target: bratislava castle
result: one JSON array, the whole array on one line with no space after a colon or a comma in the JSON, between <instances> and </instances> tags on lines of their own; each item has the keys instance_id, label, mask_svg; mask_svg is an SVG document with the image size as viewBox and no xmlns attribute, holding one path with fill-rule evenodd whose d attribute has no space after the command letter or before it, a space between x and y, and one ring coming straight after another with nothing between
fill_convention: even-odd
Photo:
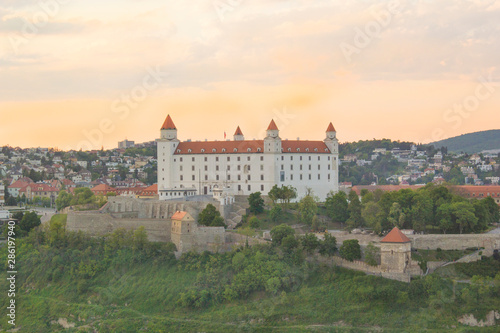
<instances>
[{"instance_id":1,"label":"bratislava castle","mask_svg":"<svg viewBox=\"0 0 500 333\"><path fill-rule=\"evenodd\" d=\"M169 114L161 128L161 138L157 139L158 149L158 190L160 199L165 200L194 195L210 195L214 189L227 189L236 195L248 195L254 192L260 192L265 196L274 185L283 186L292 185L297 191L297 200L306 195L308 187L323 202L330 191L338 192L338 142L334 126L330 123L326 130L326 138L322 141L294 140L282 140L279 135L279 130L273 119L267 129L267 136L262 140L246 140L239 126L234 134L234 140L218 141L180 141L177 137L177 129Z\"/></svg>"}]
</instances>

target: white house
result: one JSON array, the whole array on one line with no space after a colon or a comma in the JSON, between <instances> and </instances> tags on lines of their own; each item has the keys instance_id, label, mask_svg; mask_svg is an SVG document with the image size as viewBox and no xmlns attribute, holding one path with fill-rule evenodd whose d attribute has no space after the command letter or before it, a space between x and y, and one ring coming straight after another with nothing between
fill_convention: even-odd
<instances>
[{"instance_id":1,"label":"white house","mask_svg":"<svg viewBox=\"0 0 500 333\"><path fill-rule=\"evenodd\" d=\"M266 195L274 185L283 186L290 185L297 189L297 199L303 198L309 188L322 200L326 199L327 194L331 191L337 192L339 188L338 181L338 144L335 127L330 123L326 131L326 137L323 141L283 140L279 137L279 130L273 120L267 130L267 136L262 140L246 140L239 126L234 135L234 140L220 141L179 141L177 137L177 129L168 115L161 129L161 138L157 139L158 149L158 190L160 200L166 200L195 194L212 195L214 188L229 188L237 195L247 195L259 191Z\"/></svg>"}]
</instances>

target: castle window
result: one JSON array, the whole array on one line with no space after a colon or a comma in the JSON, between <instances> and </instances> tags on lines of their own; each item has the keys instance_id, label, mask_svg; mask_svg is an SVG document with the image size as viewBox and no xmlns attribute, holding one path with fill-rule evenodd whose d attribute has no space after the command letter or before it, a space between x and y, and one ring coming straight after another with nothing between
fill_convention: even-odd
<instances>
[{"instance_id":1,"label":"castle window","mask_svg":"<svg viewBox=\"0 0 500 333\"><path fill-rule=\"evenodd\" d=\"M311 156L309 156L309 161L311 161Z\"/></svg>"},{"instance_id":2,"label":"castle window","mask_svg":"<svg viewBox=\"0 0 500 333\"><path fill-rule=\"evenodd\" d=\"M212 152L216 152L216 149L214 148L213 147Z\"/></svg>"},{"instance_id":3,"label":"castle window","mask_svg":"<svg viewBox=\"0 0 500 333\"><path fill-rule=\"evenodd\" d=\"M321 157L319 156L318 156L318 160L319 162Z\"/></svg>"},{"instance_id":4,"label":"castle window","mask_svg":"<svg viewBox=\"0 0 500 333\"><path fill-rule=\"evenodd\" d=\"M260 179L261 177L261 181L265 180L264 179L264 175L262 173Z\"/></svg>"},{"instance_id":5,"label":"castle window","mask_svg":"<svg viewBox=\"0 0 500 333\"><path fill-rule=\"evenodd\" d=\"M227 175L227 180L231 180L231 175Z\"/></svg>"},{"instance_id":6,"label":"castle window","mask_svg":"<svg viewBox=\"0 0 500 333\"><path fill-rule=\"evenodd\" d=\"M320 165L318 165L318 170L320 170Z\"/></svg>"},{"instance_id":7,"label":"castle window","mask_svg":"<svg viewBox=\"0 0 500 333\"><path fill-rule=\"evenodd\" d=\"M219 160L219 157L216 157L216 162L220 161Z\"/></svg>"},{"instance_id":8,"label":"castle window","mask_svg":"<svg viewBox=\"0 0 500 333\"><path fill-rule=\"evenodd\" d=\"M328 152L328 148L323 149L326 151L324 152Z\"/></svg>"},{"instance_id":9,"label":"castle window","mask_svg":"<svg viewBox=\"0 0 500 333\"><path fill-rule=\"evenodd\" d=\"M257 151L260 152L261 150L261 148L257 148Z\"/></svg>"},{"instance_id":10,"label":"castle window","mask_svg":"<svg viewBox=\"0 0 500 333\"><path fill-rule=\"evenodd\" d=\"M260 170L263 171L264 169L264 165L260 165Z\"/></svg>"},{"instance_id":11,"label":"castle window","mask_svg":"<svg viewBox=\"0 0 500 333\"><path fill-rule=\"evenodd\" d=\"M312 178L311 174L309 174L309 180L313 179Z\"/></svg>"},{"instance_id":12,"label":"castle window","mask_svg":"<svg viewBox=\"0 0 500 333\"><path fill-rule=\"evenodd\" d=\"M194 182L195 179L195 175L192 175L192 179Z\"/></svg>"},{"instance_id":13,"label":"castle window","mask_svg":"<svg viewBox=\"0 0 500 333\"><path fill-rule=\"evenodd\" d=\"M318 174L318 180L320 180L320 174Z\"/></svg>"},{"instance_id":14,"label":"castle window","mask_svg":"<svg viewBox=\"0 0 500 333\"><path fill-rule=\"evenodd\" d=\"M183 175L180 175L180 181L183 181Z\"/></svg>"},{"instance_id":15,"label":"castle window","mask_svg":"<svg viewBox=\"0 0 500 333\"><path fill-rule=\"evenodd\" d=\"M251 152L251 148L247 148L247 152Z\"/></svg>"},{"instance_id":16,"label":"castle window","mask_svg":"<svg viewBox=\"0 0 500 333\"><path fill-rule=\"evenodd\" d=\"M228 165L227 168L228 171L230 171L230 165Z\"/></svg>"},{"instance_id":17,"label":"castle window","mask_svg":"<svg viewBox=\"0 0 500 333\"><path fill-rule=\"evenodd\" d=\"M248 175L248 180L251 180L251 175Z\"/></svg>"},{"instance_id":18,"label":"castle window","mask_svg":"<svg viewBox=\"0 0 500 333\"><path fill-rule=\"evenodd\" d=\"M250 156L248 156L247 159L247 161L250 161Z\"/></svg>"},{"instance_id":19,"label":"castle window","mask_svg":"<svg viewBox=\"0 0 500 333\"><path fill-rule=\"evenodd\" d=\"M300 175L300 180L304 179L303 178L303 175L301 173Z\"/></svg>"},{"instance_id":20,"label":"castle window","mask_svg":"<svg viewBox=\"0 0 500 333\"><path fill-rule=\"evenodd\" d=\"M223 147L222 152L226 152L226 149L224 148Z\"/></svg>"},{"instance_id":21,"label":"castle window","mask_svg":"<svg viewBox=\"0 0 500 333\"><path fill-rule=\"evenodd\" d=\"M195 162L195 157L192 157L192 162Z\"/></svg>"},{"instance_id":22,"label":"castle window","mask_svg":"<svg viewBox=\"0 0 500 333\"><path fill-rule=\"evenodd\" d=\"M261 185L261 191L264 191L264 185Z\"/></svg>"},{"instance_id":23,"label":"castle window","mask_svg":"<svg viewBox=\"0 0 500 333\"><path fill-rule=\"evenodd\" d=\"M195 166L193 164L192 168L192 171L195 171Z\"/></svg>"},{"instance_id":24,"label":"castle window","mask_svg":"<svg viewBox=\"0 0 500 333\"><path fill-rule=\"evenodd\" d=\"M264 159L264 157L262 155L260 158L260 161L263 161Z\"/></svg>"},{"instance_id":25,"label":"castle window","mask_svg":"<svg viewBox=\"0 0 500 333\"><path fill-rule=\"evenodd\" d=\"M331 168L331 165L329 163L328 165L328 170L332 169Z\"/></svg>"},{"instance_id":26,"label":"castle window","mask_svg":"<svg viewBox=\"0 0 500 333\"><path fill-rule=\"evenodd\" d=\"M305 152L309 152L309 148L304 149L307 151Z\"/></svg>"},{"instance_id":27,"label":"castle window","mask_svg":"<svg viewBox=\"0 0 500 333\"><path fill-rule=\"evenodd\" d=\"M179 149L177 149L177 153L180 153L182 151Z\"/></svg>"},{"instance_id":28,"label":"castle window","mask_svg":"<svg viewBox=\"0 0 500 333\"><path fill-rule=\"evenodd\" d=\"M216 171L219 171L219 165L216 165Z\"/></svg>"},{"instance_id":29,"label":"castle window","mask_svg":"<svg viewBox=\"0 0 500 333\"><path fill-rule=\"evenodd\" d=\"M328 161L330 161L330 156L328 156Z\"/></svg>"},{"instance_id":30,"label":"castle window","mask_svg":"<svg viewBox=\"0 0 500 333\"><path fill-rule=\"evenodd\" d=\"M248 191L251 191L251 185L248 185Z\"/></svg>"},{"instance_id":31,"label":"castle window","mask_svg":"<svg viewBox=\"0 0 500 333\"><path fill-rule=\"evenodd\" d=\"M295 149L298 151L296 152L300 152L300 148Z\"/></svg>"},{"instance_id":32,"label":"castle window","mask_svg":"<svg viewBox=\"0 0 500 333\"><path fill-rule=\"evenodd\" d=\"M239 149L235 148L234 147L233 152L237 152L238 150Z\"/></svg>"},{"instance_id":33,"label":"castle window","mask_svg":"<svg viewBox=\"0 0 500 333\"><path fill-rule=\"evenodd\" d=\"M307 166L309 167L309 170L311 170L311 165Z\"/></svg>"},{"instance_id":34,"label":"castle window","mask_svg":"<svg viewBox=\"0 0 500 333\"><path fill-rule=\"evenodd\" d=\"M240 182L241 179L241 175L238 175L238 179Z\"/></svg>"},{"instance_id":35,"label":"castle window","mask_svg":"<svg viewBox=\"0 0 500 333\"><path fill-rule=\"evenodd\" d=\"M242 170L241 169L241 165L238 165L237 168L238 171Z\"/></svg>"},{"instance_id":36,"label":"castle window","mask_svg":"<svg viewBox=\"0 0 500 333\"><path fill-rule=\"evenodd\" d=\"M216 175L216 179L218 182L219 179L219 175Z\"/></svg>"},{"instance_id":37,"label":"castle window","mask_svg":"<svg viewBox=\"0 0 500 333\"><path fill-rule=\"evenodd\" d=\"M228 155L227 159L228 163L230 161L230 157Z\"/></svg>"},{"instance_id":38,"label":"castle window","mask_svg":"<svg viewBox=\"0 0 500 333\"><path fill-rule=\"evenodd\" d=\"M282 163L281 167L281 170L284 170L284 165Z\"/></svg>"},{"instance_id":39,"label":"castle window","mask_svg":"<svg viewBox=\"0 0 500 333\"><path fill-rule=\"evenodd\" d=\"M239 156L237 157L237 161L240 161L241 160Z\"/></svg>"},{"instance_id":40,"label":"castle window","mask_svg":"<svg viewBox=\"0 0 500 333\"><path fill-rule=\"evenodd\" d=\"M314 151L317 152L319 150L316 148L314 148Z\"/></svg>"},{"instance_id":41,"label":"castle window","mask_svg":"<svg viewBox=\"0 0 500 333\"><path fill-rule=\"evenodd\" d=\"M290 170L293 170L293 164L290 165Z\"/></svg>"},{"instance_id":42,"label":"castle window","mask_svg":"<svg viewBox=\"0 0 500 333\"><path fill-rule=\"evenodd\" d=\"M293 180L293 174L290 175L290 180Z\"/></svg>"},{"instance_id":43,"label":"castle window","mask_svg":"<svg viewBox=\"0 0 500 333\"><path fill-rule=\"evenodd\" d=\"M328 174L328 180L330 180L331 176L332 175Z\"/></svg>"},{"instance_id":44,"label":"castle window","mask_svg":"<svg viewBox=\"0 0 500 333\"><path fill-rule=\"evenodd\" d=\"M291 152L291 148L286 149L290 152Z\"/></svg>"},{"instance_id":45,"label":"castle window","mask_svg":"<svg viewBox=\"0 0 500 333\"><path fill-rule=\"evenodd\" d=\"M208 175L205 175L205 179L207 182L208 179Z\"/></svg>"},{"instance_id":46,"label":"castle window","mask_svg":"<svg viewBox=\"0 0 500 333\"><path fill-rule=\"evenodd\" d=\"M238 191L241 191L241 185L238 185Z\"/></svg>"},{"instance_id":47,"label":"castle window","mask_svg":"<svg viewBox=\"0 0 500 333\"><path fill-rule=\"evenodd\" d=\"M204 157L204 161L207 162L207 157Z\"/></svg>"},{"instance_id":48,"label":"castle window","mask_svg":"<svg viewBox=\"0 0 500 333\"><path fill-rule=\"evenodd\" d=\"M190 149L188 149L188 153L191 153L193 151Z\"/></svg>"},{"instance_id":49,"label":"castle window","mask_svg":"<svg viewBox=\"0 0 500 333\"><path fill-rule=\"evenodd\" d=\"M205 149L201 149L201 153L204 153L205 151Z\"/></svg>"},{"instance_id":50,"label":"castle window","mask_svg":"<svg viewBox=\"0 0 500 333\"><path fill-rule=\"evenodd\" d=\"M180 162L184 161L183 160L182 156L180 159Z\"/></svg>"},{"instance_id":51,"label":"castle window","mask_svg":"<svg viewBox=\"0 0 500 333\"><path fill-rule=\"evenodd\" d=\"M208 167L206 164L204 167L205 172L206 171L208 171Z\"/></svg>"}]
</instances>

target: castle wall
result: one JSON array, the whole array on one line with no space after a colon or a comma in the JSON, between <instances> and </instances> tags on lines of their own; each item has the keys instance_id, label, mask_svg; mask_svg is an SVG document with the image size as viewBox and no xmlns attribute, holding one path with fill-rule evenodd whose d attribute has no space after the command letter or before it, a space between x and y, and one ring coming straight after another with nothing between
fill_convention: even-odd
<instances>
[{"instance_id":1,"label":"castle wall","mask_svg":"<svg viewBox=\"0 0 500 333\"><path fill-rule=\"evenodd\" d=\"M67 220L66 229L70 231L82 231L94 236L99 236L111 233L115 230L121 228L128 230L134 230L143 225L150 241L167 242L171 240L171 221L166 219L148 219L126 218L116 218L108 214L103 214L96 212L69 212Z\"/></svg>"},{"instance_id":2,"label":"castle wall","mask_svg":"<svg viewBox=\"0 0 500 333\"><path fill-rule=\"evenodd\" d=\"M461 250L472 247L484 247L487 249L500 249L500 234L451 234L447 235L408 235L412 243L412 248L421 249L434 249L440 248L443 250Z\"/></svg>"},{"instance_id":3,"label":"castle wall","mask_svg":"<svg viewBox=\"0 0 500 333\"><path fill-rule=\"evenodd\" d=\"M381 247L381 268L386 271L403 272L405 271L411 260L411 245L408 241L408 243L380 243Z\"/></svg>"}]
</instances>

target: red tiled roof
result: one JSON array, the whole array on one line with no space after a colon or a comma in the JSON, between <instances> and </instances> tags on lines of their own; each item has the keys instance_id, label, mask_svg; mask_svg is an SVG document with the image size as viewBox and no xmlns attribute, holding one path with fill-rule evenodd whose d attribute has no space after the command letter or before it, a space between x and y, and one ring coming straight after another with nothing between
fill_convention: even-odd
<instances>
[{"instance_id":1,"label":"red tiled roof","mask_svg":"<svg viewBox=\"0 0 500 333\"><path fill-rule=\"evenodd\" d=\"M267 130L278 130L278 128L273 119L272 118L271 122L268 127Z\"/></svg>"},{"instance_id":2,"label":"red tiled roof","mask_svg":"<svg viewBox=\"0 0 500 333\"><path fill-rule=\"evenodd\" d=\"M239 126L238 126L234 134L235 135L243 135L243 134Z\"/></svg>"},{"instance_id":3,"label":"red tiled roof","mask_svg":"<svg viewBox=\"0 0 500 333\"><path fill-rule=\"evenodd\" d=\"M456 191L459 194L468 197L484 197L489 196L496 197L500 197L500 185L483 186L463 185L461 186L452 186L452 190Z\"/></svg>"},{"instance_id":4,"label":"red tiled roof","mask_svg":"<svg viewBox=\"0 0 500 333\"><path fill-rule=\"evenodd\" d=\"M183 211L178 211L172 215L171 219L174 220L181 220L186 216L187 212Z\"/></svg>"},{"instance_id":5,"label":"red tiled roof","mask_svg":"<svg viewBox=\"0 0 500 333\"><path fill-rule=\"evenodd\" d=\"M98 192L96 191L105 192L116 192L116 189L106 184L99 184L91 189L92 192Z\"/></svg>"},{"instance_id":6,"label":"red tiled roof","mask_svg":"<svg viewBox=\"0 0 500 333\"><path fill-rule=\"evenodd\" d=\"M162 126L161 129L176 129L175 125L172 120L170 116L171 115L167 115L167 117Z\"/></svg>"},{"instance_id":7,"label":"red tiled roof","mask_svg":"<svg viewBox=\"0 0 500 333\"><path fill-rule=\"evenodd\" d=\"M396 227L394 227L381 241L381 242L392 243L404 243L412 241L405 235Z\"/></svg>"},{"instance_id":8,"label":"red tiled roof","mask_svg":"<svg viewBox=\"0 0 500 333\"><path fill-rule=\"evenodd\" d=\"M216 141L194 142L181 142L177 147L175 154L210 154L233 153L263 153L264 147L264 140L243 140L241 141ZM288 140L283 140L282 145L283 153L330 153L329 149L323 141L310 141Z\"/></svg>"},{"instance_id":9,"label":"red tiled roof","mask_svg":"<svg viewBox=\"0 0 500 333\"><path fill-rule=\"evenodd\" d=\"M336 132L336 131L331 121L326 131L327 132Z\"/></svg>"},{"instance_id":10,"label":"red tiled roof","mask_svg":"<svg viewBox=\"0 0 500 333\"><path fill-rule=\"evenodd\" d=\"M31 181L26 181L21 179L25 179L27 178L23 178L16 181L12 184L7 187L10 188L22 188L28 185L29 184L34 183Z\"/></svg>"}]
</instances>

